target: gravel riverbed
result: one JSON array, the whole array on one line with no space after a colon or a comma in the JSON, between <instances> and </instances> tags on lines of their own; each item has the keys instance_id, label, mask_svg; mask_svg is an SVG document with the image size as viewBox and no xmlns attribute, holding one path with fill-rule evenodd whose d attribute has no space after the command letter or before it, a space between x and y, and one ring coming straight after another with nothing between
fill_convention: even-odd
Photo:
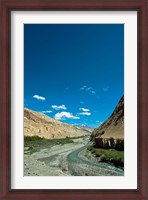
<instances>
[{"instance_id":1,"label":"gravel riverbed","mask_svg":"<svg viewBox=\"0 0 148 200\"><path fill-rule=\"evenodd\" d=\"M108 164L106 163L96 162L95 157L94 159L92 155L88 155L87 148L90 144L89 143L89 139L87 136L86 138L82 138L72 139L72 143L63 144L59 144L48 147L47 145L37 149L39 150L37 151L32 153L30 147L25 147L24 152L24 176L122 176L124 175L124 171Z\"/></svg>"}]
</instances>

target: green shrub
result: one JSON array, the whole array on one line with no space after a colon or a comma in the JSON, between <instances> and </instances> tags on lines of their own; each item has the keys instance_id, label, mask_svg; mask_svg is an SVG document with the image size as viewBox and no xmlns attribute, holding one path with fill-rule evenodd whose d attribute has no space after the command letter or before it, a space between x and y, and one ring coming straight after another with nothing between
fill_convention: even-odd
<instances>
[{"instance_id":1,"label":"green shrub","mask_svg":"<svg viewBox=\"0 0 148 200\"><path fill-rule=\"evenodd\" d=\"M24 141L26 142L31 141L35 141L41 140L45 139L38 136L24 136Z\"/></svg>"},{"instance_id":2,"label":"green shrub","mask_svg":"<svg viewBox=\"0 0 148 200\"><path fill-rule=\"evenodd\" d=\"M91 151L93 147L91 146L90 146L86 149L89 151Z\"/></svg>"},{"instance_id":3,"label":"green shrub","mask_svg":"<svg viewBox=\"0 0 148 200\"><path fill-rule=\"evenodd\" d=\"M100 157L100 161L103 162L113 163L116 166L122 166L123 168L124 164L124 151L118 151L114 149L107 149L95 148L91 146L90 148L89 146L87 150L91 151L91 153L93 153L97 156L95 157Z\"/></svg>"}]
</instances>

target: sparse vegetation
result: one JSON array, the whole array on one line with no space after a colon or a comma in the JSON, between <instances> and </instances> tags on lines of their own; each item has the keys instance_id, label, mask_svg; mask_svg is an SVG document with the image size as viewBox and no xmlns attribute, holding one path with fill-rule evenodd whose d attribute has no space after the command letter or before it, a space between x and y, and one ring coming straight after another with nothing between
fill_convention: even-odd
<instances>
[{"instance_id":1,"label":"sparse vegetation","mask_svg":"<svg viewBox=\"0 0 148 200\"><path fill-rule=\"evenodd\" d=\"M71 138L69 137L58 139L48 139L42 138L38 136L24 136L24 146L29 148L29 150L30 154L35 152L40 151L40 149L44 147L45 148L49 148L55 145L63 145L68 143L72 143L74 142L73 139L76 139L84 137L85 136L75 137Z\"/></svg>"},{"instance_id":2,"label":"sparse vegetation","mask_svg":"<svg viewBox=\"0 0 148 200\"><path fill-rule=\"evenodd\" d=\"M118 151L114 149L112 149L106 150L108 149L94 148L93 146L89 146L87 150L88 150L92 153L96 155L95 156L100 158L100 162L104 162L111 163L118 167L124 167L124 151Z\"/></svg>"},{"instance_id":3,"label":"sparse vegetation","mask_svg":"<svg viewBox=\"0 0 148 200\"><path fill-rule=\"evenodd\" d=\"M43 140L45 138L42 138L36 135L37 136L24 136L24 140L25 142L34 141Z\"/></svg>"}]
</instances>

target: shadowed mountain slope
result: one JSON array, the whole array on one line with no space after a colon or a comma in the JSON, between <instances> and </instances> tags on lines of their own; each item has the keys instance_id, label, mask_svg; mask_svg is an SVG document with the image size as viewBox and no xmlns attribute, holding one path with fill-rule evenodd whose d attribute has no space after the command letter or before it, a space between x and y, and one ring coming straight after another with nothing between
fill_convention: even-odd
<instances>
[{"instance_id":1,"label":"shadowed mountain slope","mask_svg":"<svg viewBox=\"0 0 148 200\"><path fill-rule=\"evenodd\" d=\"M124 137L124 97L123 95L118 104L109 118L102 124L92 132L91 136L91 140L92 140L97 137L106 138L111 138L111 137L115 139L123 139Z\"/></svg>"}]
</instances>

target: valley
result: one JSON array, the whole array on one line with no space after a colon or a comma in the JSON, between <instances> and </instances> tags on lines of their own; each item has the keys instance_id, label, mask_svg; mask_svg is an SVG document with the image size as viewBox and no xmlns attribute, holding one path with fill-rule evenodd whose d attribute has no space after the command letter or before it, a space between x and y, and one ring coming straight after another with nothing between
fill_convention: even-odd
<instances>
[{"instance_id":1,"label":"valley","mask_svg":"<svg viewBox=\"0 0 148 200\"><path fill-rule=\"evenodd\" d=\"M83 137L75 138L59 141L61 140L51 141L42 142L38 141L32 142L35 144L29 147L29 142L25 142L24 169L24 175L27 176L123 176L124 173L122 169L116 167L110 164L101 162L97 162L94 156L88 152L87 147L91 145L88 135Z\"/></svg>"},{"instance_id":2,"label":"valley","mask_svg":"<svg viewBox=\"0 0 148 200\"><path fill-rule=\"evenodd\" d=\"M80 126L76 126L64 123L50 117L42 113L34 111L28 109L24 109L24 175L27 176L124 176L124 95L120 100L112 113L106 121L98 127L94 129L88 127Z\"/></svg>"}]
</instances>

